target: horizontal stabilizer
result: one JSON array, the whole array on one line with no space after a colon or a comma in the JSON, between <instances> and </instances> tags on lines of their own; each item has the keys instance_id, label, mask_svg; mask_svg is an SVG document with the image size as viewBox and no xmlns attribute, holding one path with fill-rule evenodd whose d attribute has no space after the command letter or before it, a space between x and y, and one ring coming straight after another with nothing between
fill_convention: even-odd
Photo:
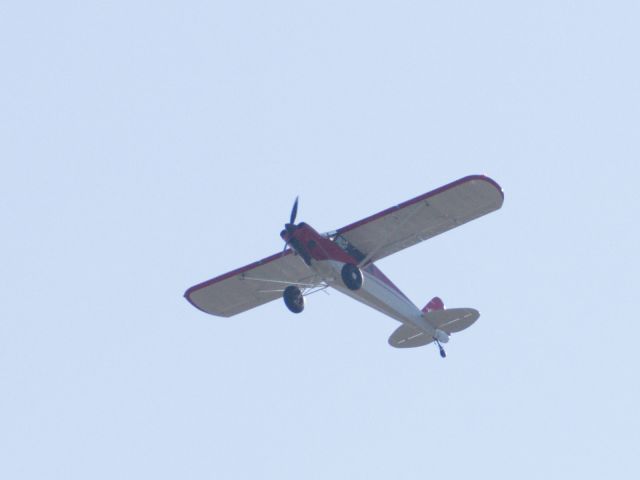
<instances>
[{"instance_id":1,"label":"horizontal stabilizer","mask_svg":"<svg viewBox=\"0 0 640 480\"><path fill-rule=\"evenodd\" d=\"M397 328L387 341L392 347L399 348L409 348L423 346L433 342L433 338L428 335L421 330L408 324L404 324Z\"/></svg>"},{"instance_id":2,"label":"horizontal stabilizer","mask_svg":"<svg viewBox=\"0 0 640 480\"><path fill-rule=\"evenodd\" d=\"M481 316L477 310L469 308L452 308L454 309L436 310L425 313L423 313L424 318L433 326L440 329L449 334L461 331L469 327Z\"/></svg>"}]
</instances>

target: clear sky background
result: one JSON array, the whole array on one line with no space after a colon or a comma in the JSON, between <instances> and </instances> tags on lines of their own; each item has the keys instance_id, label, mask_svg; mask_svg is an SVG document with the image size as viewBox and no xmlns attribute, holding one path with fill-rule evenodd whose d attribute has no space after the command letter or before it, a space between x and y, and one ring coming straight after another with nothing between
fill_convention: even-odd
<instances>
[{"instance_id":1,"label":"clear sky background","mask_svg":"<svg viewBox=\"0 0 640 480\"><path fill-rule=\"evenodd\" d=\"M0 272L0 477L4 479L209 479L638 478L640 449L639 301L640 9L639 2L291 1L69 1L4 1L0 1ZM461 177L484 172L504 187L504 209L381 261L379 265L420 307L436 294L450 307L476 307L483 315L472 328L453 337L444 361L433 346L404 351L386 345L398 323L337 293L311 295L302 315L291 315L280 300L228 320L204 315L181 297L187 287L281 250L279 235L297 193L301 195L299 218L321 231L337 228Z\"/></svg>"}]
</instances>

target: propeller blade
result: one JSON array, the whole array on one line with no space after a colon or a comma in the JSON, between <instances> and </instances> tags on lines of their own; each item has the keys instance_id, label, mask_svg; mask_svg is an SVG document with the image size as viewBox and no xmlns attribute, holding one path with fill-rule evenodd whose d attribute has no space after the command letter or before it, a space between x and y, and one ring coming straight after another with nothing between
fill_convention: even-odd
<instances>
[{"instance_id":1,"label":"propeller blade","mask_svg":"<svg viewBox=\"0 0 640 480\"><path fill-rule=\"evenodd\" d=\"M290 217L290 224L293 225L295 224L295 220L297 215L298 205L298 196L297 196L293 205Z\"/></svg>"}]
</instances>

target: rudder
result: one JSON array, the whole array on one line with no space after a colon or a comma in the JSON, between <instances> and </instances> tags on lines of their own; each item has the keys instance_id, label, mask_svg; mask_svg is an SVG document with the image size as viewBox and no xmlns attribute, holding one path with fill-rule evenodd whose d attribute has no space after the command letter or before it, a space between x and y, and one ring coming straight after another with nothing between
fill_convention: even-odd
<instances>
[{"instance_id":1,"label":"rudder","mask_svg":"<svg viewBox=\"0 0 640 480\"><path fill-rule=\"evenodd\" d=\"M432 298L422 310L423 313L425 314L432 311L440 310L444 310L445 306L441 298L440 298L436 296Z\"/></svg>"}]
</instances>

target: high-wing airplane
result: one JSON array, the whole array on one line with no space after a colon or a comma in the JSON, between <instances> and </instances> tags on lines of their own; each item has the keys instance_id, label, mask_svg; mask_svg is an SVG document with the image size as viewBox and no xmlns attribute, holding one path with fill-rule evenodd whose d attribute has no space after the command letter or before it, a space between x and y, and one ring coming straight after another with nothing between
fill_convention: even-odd
<instances>
[{"instance_id":1,"label":"high-wing airplane","mask_svg":"<svg viewBox=\"0 0 640 480\"><path fill-rule=\"evenodd\" d=\"M481 175L472 175L458 180L332 232L321 234L304 222L295 224L298 207L298 198L294 202L289 221L280 234L285 242L284 251L191 287L185 293L186 299L195 307L209 314L229 317L282 297L286 306L293 313L303 312L306 295L331 287L401 322L388 341L391 346L398 348L418 347L435 342L443 359L446 355L441 344L449 341L450 335L470 327L479 317L479 311L469 308L446 309L441 299L436 296L421 310L391 282L373 262L496 210L502 206L504 197L501 187L492 179Z\"/></svg>"}]
</instances>

